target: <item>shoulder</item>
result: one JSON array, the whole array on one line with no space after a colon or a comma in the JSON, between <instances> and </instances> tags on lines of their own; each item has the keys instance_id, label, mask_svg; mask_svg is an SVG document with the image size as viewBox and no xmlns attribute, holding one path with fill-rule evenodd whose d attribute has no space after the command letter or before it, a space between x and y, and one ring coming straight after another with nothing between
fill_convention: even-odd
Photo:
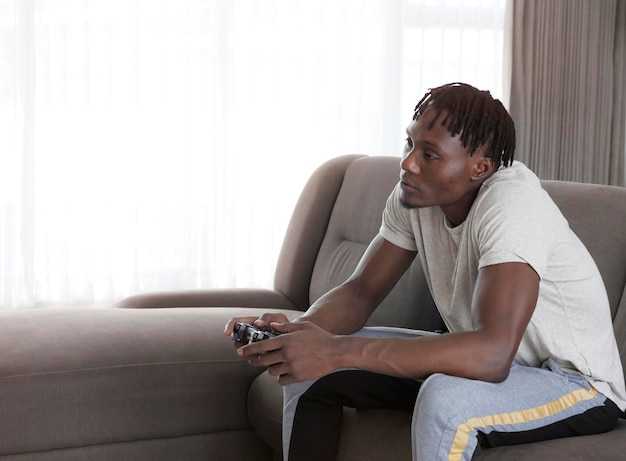
<instances>
[{"instance_id":1,"label":"shoulder","mask_svg":"<svg viewBox=\"0 0 626 461\"><path fill-rule=\"evenodd\" d=\"M501 219L515 215L533 216L538 214L543 215L547 212L553 212L556 206L548 194L542 187L539 178L530 169L520 162L516 161L510 167L501 168L483 183L473 206L475 213Z\"/></svg>"},{"instance_id":2,"label":"shoulder","mask_svg":"<svg viewBox=\"0 0 626 461\"><path fill-rule=\"evenodd\" d=\"M542 190L540 181L536 174L525 165L518 161L514 161L511 166L499 168L494 174L483 183L482 188L483 191L490 191L494 189L512 189L525 188L529 190Z\"/></svg>"},{"instance_id":3,"label":"shoulder","mask_svg":"<svg viewBox=\"0 0 626 461\"><path fill-rule=\"evenodd\" d=\"M568 229L567 222L548 194L543 189L539 180L535 174L521 163L515 162L512 166L499 170L484 183L470 212L471 231L470 235L479 251L482 266L504 262L524 261L531 265L540 276L544 274L548 258L555 243Z\"/></svg>"}]
</instances>

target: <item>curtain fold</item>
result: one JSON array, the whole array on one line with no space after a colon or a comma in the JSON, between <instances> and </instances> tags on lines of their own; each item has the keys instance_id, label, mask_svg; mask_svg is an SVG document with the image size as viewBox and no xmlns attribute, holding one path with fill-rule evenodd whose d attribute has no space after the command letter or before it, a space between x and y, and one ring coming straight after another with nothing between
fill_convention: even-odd
<instances>
[{"instance_id":1,"label":"curtain fold","mask_svg":"<svg viewBox=\"0 0 626 461\"><path fill-rule=\"evenodd\" d=\"M624 115L626 108L624 69L626 58L624 47L624 32L626 25L623 0L513 0L512 60L510 112L516 124L518 143L516 158L524 162L542 178L626 186L624 171L626 126Z\"/></svg>"},{"instance_id":2,"label":"curtain fold","mask_svg":"<svg viewBox=\"0 0 626 461\"><path fill-rule=\"evenodd\" d=\"M626 1L622 0L618 0L616 12L616 26L614 44L614 59L615 69L614 73L615 77L613 91L613 96L614 100L621 103L614 104L613 113L612 133L611 138L613 155L611 157L609 184L613 184L626 186Z\"/></svg>"},{"instance_id":3,"label":"curtain fold","mask_svg":"<svg viewBox=\"0 0 626 461\"><path fill-rule=\"evenodd\" d=\"M109 305L128 295L150 291L220 287L271 287L278 250L299 192L314 168L329 158L343 154L398 155L415 104L429 87L460 80L500 93L504 0L449 0L445 3L415 0L0 0L0 123L12 136L0 136L0 308L64 305ZM460 49L468 59L459 61Z\"/></svg>"}]
</instances>

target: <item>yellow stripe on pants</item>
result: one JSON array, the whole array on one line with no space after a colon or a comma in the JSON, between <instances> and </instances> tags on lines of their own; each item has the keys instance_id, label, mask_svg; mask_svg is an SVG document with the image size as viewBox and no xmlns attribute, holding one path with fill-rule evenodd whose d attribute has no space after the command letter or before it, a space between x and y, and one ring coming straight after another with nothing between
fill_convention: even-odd
<instances>
[{"instance_id":1,"label":"yellow stripe on pants","mask_svg":"<svg viewBox=\"0 0 626 461\"><path fill-rule=\"evenodd\" d=\"M581 389L577 390L548 403L534 408L513 412L475 418L473 418L458 426L448 458L449 461L461 461L463 453L468 443L470 433L477 428L482 428L500 425L506 425L519 424L542 419L558 413L583 401L592 399L596 397L598 393L593 387L591 390Z\"/></svg>"}]
</instances>

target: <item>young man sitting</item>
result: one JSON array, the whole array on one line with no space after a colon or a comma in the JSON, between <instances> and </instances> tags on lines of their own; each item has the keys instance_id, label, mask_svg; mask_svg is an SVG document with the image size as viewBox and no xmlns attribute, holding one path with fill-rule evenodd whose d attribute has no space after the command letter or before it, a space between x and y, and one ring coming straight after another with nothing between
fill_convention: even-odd
<instances>
[{"instance_id":1,"label":"young man sitting","mask_svg":"<svg viewBox=\"0 0 626 461\"><path fill-rule=\"evenodd\" d=\"M231 334L235 320L273 327L281 336L243 346L237 352L253 365L267 367L284 387L283 453L287 460L335 460L342 406L361 408L403 408L413 411L413 460L470 460L479 446L496 446L608 431L613 428L626 403L623 372L612 328L608 299L601 276L590 255L529 168L513 160L515 133L513 121L501 103L488 93L464 84L454 83L430 90L416 106L400 164L400 180L387 201L379 233L369 246L351 277L315 302L301 317L289 323L283 314L265 314L258 318L235 318L226 325L225 334ZM419 256L431 293L450 333L441 334L389 329L383 332L362 327L415 258Z\"/></svg>"}]
</instances>

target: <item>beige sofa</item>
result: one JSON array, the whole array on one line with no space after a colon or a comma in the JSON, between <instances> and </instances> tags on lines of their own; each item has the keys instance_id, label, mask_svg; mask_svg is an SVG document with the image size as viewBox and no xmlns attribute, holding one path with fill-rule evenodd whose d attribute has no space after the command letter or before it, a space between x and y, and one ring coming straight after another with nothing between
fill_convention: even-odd
<instances>
[{"instance_id":1,"label":"beige sofa","mask_svg":"<svg viewBox=\"0 0 626 461\"><path fill-rule=\"evenodd\" d=\"M213 460L234 459L261 460L280 459L281 389L273 378L237 358L230 340L221 333L229 316L281 310L294 317L327 290L345 279L378 229L380 216L386 198L398 178L399 159L390 157L341 156L324 164L311 176L294 211L277 266L274 290L236 289L143 294L121 301L115 308L0 311L0 460ZM606 284L623 361L626 347L626 188L547 181L543 183L596 259ZM397 410L345 410L339 460L410 460L410 413ZM626 422L621 421L616 430L606 434L485 450L480 460L626 460ZM370 323L436 330L443 326L428 292L419 263L415 263L373 316Z\"/></svg>"}]
</instances>

